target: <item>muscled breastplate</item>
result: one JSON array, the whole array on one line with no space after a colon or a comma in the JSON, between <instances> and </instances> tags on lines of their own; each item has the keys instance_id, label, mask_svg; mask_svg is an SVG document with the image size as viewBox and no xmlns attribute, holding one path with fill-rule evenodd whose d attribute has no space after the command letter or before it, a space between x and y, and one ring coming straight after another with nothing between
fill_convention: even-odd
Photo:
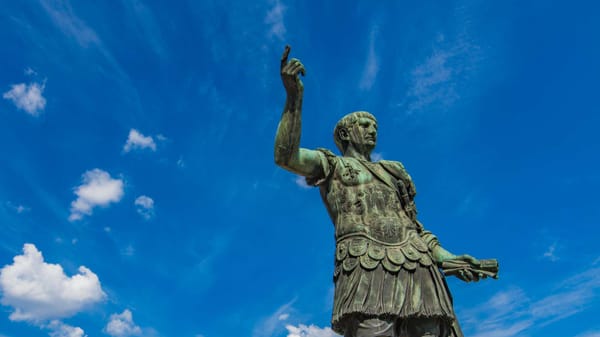
<instances>
[{"instance_id":1,"label":"muscled breastplate","mask_svg":"<svg viewBox=\"0 0 600 337\"><path fill-rule=\"evenodd\" d=\"M361 162L353 158L340 158L329 183L328 190L324 199L328 206L335 228L336 239L340 240L348 236L362 236L386 243L399 243L405 241L411 234L416 232L416 226L406 214L401 206L397 191L371 172L366 165L379 165L374 163ZM388 172L380 172L379 176Z\"/></svg>"}]
</instances>

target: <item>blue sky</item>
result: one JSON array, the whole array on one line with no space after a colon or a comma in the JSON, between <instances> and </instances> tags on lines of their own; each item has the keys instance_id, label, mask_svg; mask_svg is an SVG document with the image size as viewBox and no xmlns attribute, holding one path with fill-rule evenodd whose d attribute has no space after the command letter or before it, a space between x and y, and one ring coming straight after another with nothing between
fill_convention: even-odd
<instances>
[{"instance_id":1,"label":"blue sky","mask_svg":"<svg viewBox=\"0 0 600 337\"><path fill-rule=\"evenodd\" d=\"M338 118L354 110L371 111L379 120L378 158L402 161L417 185L419 217L449 251L500 260L500 279L471 284L449 279L456 310L467 337L599 336L600 277L598 189L600 185L598 80L600 76L598 5L560 1L424 1L420 2L314 1L112 1L94 5L87 1L5 1L0 12L0 93L0 232L0 337L164 336L197 337L332 337L329 325L332 301L333 229L316 189L311 189L272 162L274 135L286 96L278 76L279 58L286 43L306 67L302 147L335 149L331 133Z\"/></svg>"}]
</instances>

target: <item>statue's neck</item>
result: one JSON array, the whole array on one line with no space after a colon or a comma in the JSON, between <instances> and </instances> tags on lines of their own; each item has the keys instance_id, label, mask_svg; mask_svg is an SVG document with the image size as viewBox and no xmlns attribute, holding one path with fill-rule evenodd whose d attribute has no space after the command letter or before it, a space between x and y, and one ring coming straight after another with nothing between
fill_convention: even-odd
<instances>
[{"instance_id":1,"label":"statue's neck","mask_svg":"<svg viewBox=\"0 0 600 337\"><path fill-rule=\"evenodd\" d=\"M349 145L345 152L344 153L344 157L350 157L361 160L370 161L371 161L370 153L371 152L366 150L364 151L360 151L353 146L354 145Z\"/></svg>"}]
</instances>

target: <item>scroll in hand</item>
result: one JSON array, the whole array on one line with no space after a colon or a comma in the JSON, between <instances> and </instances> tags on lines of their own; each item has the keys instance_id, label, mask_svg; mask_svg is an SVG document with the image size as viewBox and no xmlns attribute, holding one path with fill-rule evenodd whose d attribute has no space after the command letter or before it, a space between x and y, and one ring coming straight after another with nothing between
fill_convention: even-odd
<instances>
[{"instance_id":1,"label":"scroll in hand","mask_svg":"<svg viewBox=\"0 0 600 337\"><path fill-rule=\"evenodd\" d=\"M489 277L496 279L498 278L499 265L497 259L490 259L478 260L479 264L474 264L470 262L459 259L451 259L443 262L441 266L442 270L446 276L455 276L464 281L477 281Z\"/></svg>"}]
</instances>

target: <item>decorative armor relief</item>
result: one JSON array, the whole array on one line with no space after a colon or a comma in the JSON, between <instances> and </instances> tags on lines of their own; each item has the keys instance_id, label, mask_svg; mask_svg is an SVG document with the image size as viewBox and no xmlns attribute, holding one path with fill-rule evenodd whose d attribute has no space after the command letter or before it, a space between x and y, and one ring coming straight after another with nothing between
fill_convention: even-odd
<instances>
[{"instance_id":1,"label":"decorative armor relief","mask_svg":"<svg viewBox=\"0 0 600 337\"><path fill-rule=\"evenodd\" d=\"M362 235L356 235L343 238L336 243L336 258L334 279L343 271L350 272L359 266L367 270L374 270L380 263L384 269L392 273L396 273L402 268L413 272L419 264L425 267L430 267L433 263L427 246L416 232L412 232L406 240L400 243L394 244L385 243Z\"/></svg>"}]
</instances>

